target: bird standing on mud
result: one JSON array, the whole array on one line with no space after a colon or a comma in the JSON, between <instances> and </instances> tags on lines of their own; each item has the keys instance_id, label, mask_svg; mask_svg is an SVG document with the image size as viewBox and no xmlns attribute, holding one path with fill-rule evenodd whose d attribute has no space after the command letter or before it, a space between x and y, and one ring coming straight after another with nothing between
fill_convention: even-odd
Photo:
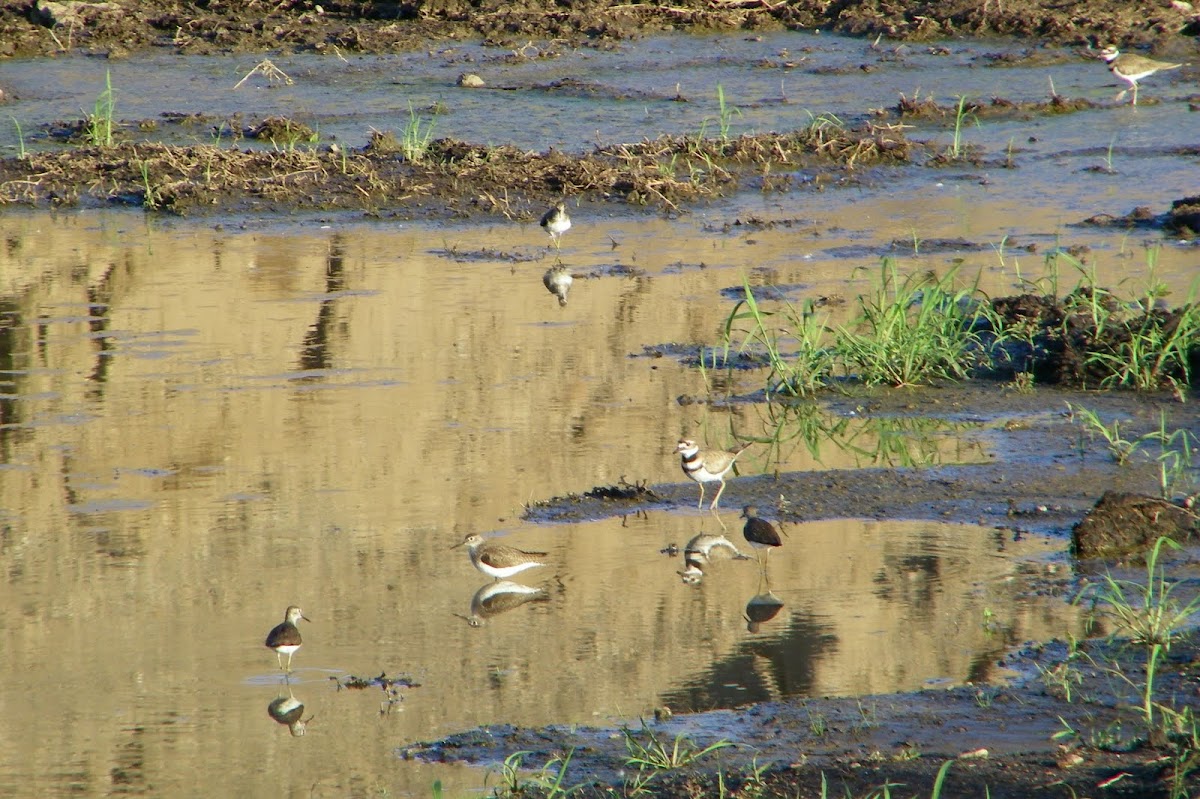
<instances>
[{"instance_id":1,"label":"bird standing on mud","mask_svg":"<svg viewBox=\"0 0 1200 799\"><path fill-rule=\"evenodd\" d=\"M737 458L750 444L745 444L734 451L712 450L703 450L691 439L682 439L678 442L675 452L681 455L681 466L685 474L700 485L699 509L703 507L704 482L718 482L720 486L710 506L710 510L715 510L725 486L724 476L733 468Z\"/></svg>"}]
</instances>

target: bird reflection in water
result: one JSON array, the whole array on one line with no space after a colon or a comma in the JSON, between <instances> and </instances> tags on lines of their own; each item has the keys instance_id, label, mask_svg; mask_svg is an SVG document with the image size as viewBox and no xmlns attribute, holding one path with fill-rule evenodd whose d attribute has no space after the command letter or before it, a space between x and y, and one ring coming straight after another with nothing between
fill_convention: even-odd
<instances>
[{"instance_id":1,"label":"bird reflection in water","mask_svg":"<svg viewBox=\"0 0 1200 799\"><path fill-rule=\"evenodd\" d=\"M303 703L294 697L290 683L288 683L288 696L281 695L270 702L267 708L269 716L278 723L287 726L292 737L300 737L305 734L307 725L312 719L312 715L307 719L303 718L305 707Z\"/></svg>"},{"instance_id":2,"label":"bird reflection in water","mask_svg":"<svg viewBox=\"0 0 1200 799\"><path fill-rule=\"evenodd\" d=\"M565 265L559 263L547 270L542 277L542 281L547 291L556 296L559 305L565 307L567 303L567 295L573 283L574 279Z\"/></svg>"},{"instance_id":3,"label":"bird reflection in water","mask_svg":"<svg viewBox=\"0 0 1200 799\"><path fill-rule=\"evenodd\" d=\"M469 617L457 614L473 627L481 627L489 619L531 602L544 602L550 600L547 592L542 588L532 587L506 580L501 580L485 584L476 591L471 600Z\"/></svg>"},{"instance_id":4,"label":"bird reflection in water","mask_svg":"<svg viewBox=\"0 0 1200 799\"><path fill-rule=\"evenodd\" d=\"M771 591L767 575L764 571L760 576L758 593L750 598L745 606L744 617L747 623L748 632L755 633L760 632L762 625L774 619L784 607L784 602Z\"/></svg>"},{"instance_id":5,"label":"bird reflection in water","mask_svg":"<svg viewBox=\"0 0 1200 799\"><path fill-rule=\"evenodd\" d=\"M677 572L684 584L695 585L702 581L705 567L720 556L727 554L731 559L750 559L737 549L735 545L723 535L700 532L687 543L684 549L685 570Z\"/></svg>"}]
</instances>

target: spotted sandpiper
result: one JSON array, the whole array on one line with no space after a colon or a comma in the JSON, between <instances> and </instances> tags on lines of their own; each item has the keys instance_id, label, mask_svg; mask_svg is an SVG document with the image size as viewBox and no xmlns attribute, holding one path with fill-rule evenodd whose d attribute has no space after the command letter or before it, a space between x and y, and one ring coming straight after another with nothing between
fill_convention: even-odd
<instances>
[{"instance_id":1,"label":"spotted sandpiper","mask_svg":"<svg viewBox=\"0 0 1200 799\"><path fill-rule=\"evenodd\" d=\"M560 249L560 243L561 235L570 229L572 223L563 201L558 201L541 217L540 224L550 236L555 245L556 249Z\"/></svg>"},{"instance_id":2,"label":"spotted sandpiper","mask_svg":"<svg viewBox=\"0 0 1200 799\"><path fill-rule=\"evenodd\" d=\"M1115 46L1108 46L1102 51L1101 56L1108 64L1110 69L1115 76L1129 83L1133 93L1132 105L1137 105L1138 89L1138 81L1159 71L1175 69L1181 67L1182 63L1171 63L1159 61L1134 54L1121 54ZM1117 102L1122 99L1129 89L1124 89L1116 97Z\"/></svg>"},{"instance_id":3,"label":"spotted sandpiper","mask_svg":"<svg viewBox=\"0 0 1200 799\"><path fill-rule=\"evenodd\" d=\"M289 693L287 697L280 696L270 702L268 706L268 713L270 717L280 724L287 726L292 736L299 737L305 735L307 723L312 719L303 719L305 705L292 695L289 682Z\"/></svg>"},{"instance_id":4,"label":"spotted sandpiper","mask_svg":"<svg viewBox=\"0 0 1200 799\"><path fill-rule=\"evenodd\" d=\"M510 577L528 569L544 565L543 559L548 553L526 551L490 540L486 540L478 534L470 534L463 541L451 548L464 546L468 548L472 563L480 571L498 580Z\"/></svg>"},{"instance_id":5,"label":"spotted sandpiper","mask_svg":"<svg viewBox=\"0 0 1200 799\"><path fill-rule=\"evenodd\" d=\"M292 655L302 646L302 638L296 623L300 620L310 621L302 613L301 609L296 606L289 606L286 611L284 621L272 628L265 641L265 646L275 650L280 668L290 674ZM281 659L285 653L288 658L286 668Z\"/></svg>"},{"instance_id":6,"label":"spotted sandpiper","mask_svg":"<svg viewBox=\"0 0 1200 799\"><path fill-rule=\"evenodd\" d=\"M744 506L742 517L747 520L743 529L744 536L753 548L760 552L766 550L768 560L771 549L782 546L782 540L778 531L770 522L758 517L756 507L752 505Z\"/></svg>"},{"instance_id":7,"label":"spotted sandpiper","mask_svg":"<svg viewBox=\"0 0 1200 799\"><path fill-rule=\"evenodd\" d=\"M725 486L724 476L732 469L737 458L750 444L743 445L734 451L712 450L702 450L692 439L681 439L676 446L675 452L681 455L681 465L685 474L700 485L700 496L698 508L703 508L704 490L704 482L718 482L720 486L710 506L710 510L715 510Z\"/></svg>"},{"instance_id":8,"label":"spotted sandpiper","mask_svg":"<svg viewBox=\"0 0 1200 799\"><path fill-rule=\"evenodd\" d=\"M568 292L573 282L573 278L566 266L560 263L552 267L545 272L542 278L543 283L547 290L558 298L559 306L566 306Z\"/></svg>"},{"instance_id":9,"label":"spotted sandpiper","mask_svg":"<svg viewBox=\"0 0 1200 799\"><path fill-rule=\"evenodd\" d=\"M507 580L499 580L484 584L473 596L471 602L471 615L465 618L471 627L480 627L488 619L530 602L545 602L551 599L543 588L527 586Z\"/></svg>"}]
</instances>

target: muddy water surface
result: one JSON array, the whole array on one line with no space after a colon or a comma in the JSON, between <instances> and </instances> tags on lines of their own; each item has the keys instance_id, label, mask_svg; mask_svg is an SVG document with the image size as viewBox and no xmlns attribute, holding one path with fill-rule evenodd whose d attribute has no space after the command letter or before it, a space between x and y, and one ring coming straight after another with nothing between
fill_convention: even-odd
<instances>
[{"instance_id":1,"label":"muddy water surface","mask_svg":"<svg viewBox=\"0 0 1200 799\"><path fill-rule=\"evenodd\" d=\"M1159 202L1184 179L1171 158L1129 152L1152 181L1078 172L1112 141L1107 125L1132 141L1174 105L1096 112L1097 125L1033 169L1000 172L988 182L971 173L903 173L847 192L746 195L673 219L578 206L560 257L578 277L563 309L540 283L553 259L537 226L365 224L350 220L219 220L223 224L149 221L138 214L7 214L0 218L3 304L0 491L3 519L0 641L11 668L0 690L10 733L0 738L0 786L8 794L365 795L427 791L435 778L457 789L482 785L483 773L400 762L398 746L485 724L607 723L634 719L658 706L700 710L778 696L853 695L999 677L993 663L1012 644L1077 631L1074 613L1057 598L1025 599L1025 579L1064 569L1062 543L962 525L837 520L793 525L764 578L753 561L719 561L699 587L680 582L681 559L661 552L725 525L739 547L736 480L718 517L700 512L670 450L682 432L721 446L768 423L760 407L680 404L677 397L708 394L705 378L671 358L645 355L645 346L712 344L742 281L783 286L788 297L851 298L868 285L879 254L899 253L903 269L961 267L997 295L1044 274L1042 252L1059 244L1089 246L1100 282L1145 281L1148 256L1179 299L1196 274L1195 250L1147 235L1067 227L1084 214ZM991 419L900 431L909 448L871 448L867 429L854 448L746 453L742 479L769 480L774 470L981 462L996 456L985 434ZM557 527L521 521L525 503L623 480L652 483L670 509ZM531 600L501 612L463 552L448 549L472 531L548 553L549 566L519 576ZM291 602L312 618L288 688L261 640ZM720 42L738 57L675 66L748 81L738 96L767 97L781 76L762 77L737 48L785 43ZM407 674L421 686L398 692L336 690L331 678ZM305 704L307 735L296 739L268 715L268 704L290 693ZM115 63L118 87L164 64ZM754 600L781 608L752 632L744 617ZM931 251L921 241L958 236L980 246ZM543 146L507 130L460 137ZM535 63L524 80L533 86L564 69ZM751 372L718 388L744 392L762 384ZM480 126L494 95L470 94ZM652 83L668 94L678 79L664 73ZM712 109L678 122L694 130ZM447 59L437 81L464 66ZM945 74L991 74L959 65ZM835 321L854 309L831 302ZM262 98L294 90L256 88Z\"/></svg>"},{"instance_id":2,"label":"muddy water surface","mask_svg":"<svg viewBox=\"0 0 1200 799\"><path fill-rule=\"evenodd\" d=\"M428 767L394 761L394 747L479 725L609 722L637 717L662 704L704 710L772 696L867 693L997 677L992 663L1012 643L1063 634L1076 624L1059 599L1019 600L1023 575L1056 567L1057 541L1015 541L988 529L923 523L826 522L791 526L763 582L754 561L717 562L701 587L684 586L664 548L726 524L738 544L735 481L719 518L695 511L696 488L680 481L672 444L682 431L725 442L729 427L760 423L752 405L728 414L674 401L704 388L698 375L670 359L633 358L647 341L709 342L731 304L718 292L755 266L734 254L782 251L697 230L670 239L665 221L581 223L564 253L582 274L601 272L616 252L646 273L578 280L564 309L543 288L542 231L518 226L435 227L293 224L232 233L194 225L157 226L132 215L5 216L6 370L3 491L5 514L4 648L14 667L0 697L20 734L3 742L0 782L16 792L106 792L121 784L229 795L250 781L256 794L284 784L304 794L341 795L354 788L424 791L434 777ZM678 510L556 528L520 522L523 503L622 479L656 482ZM471 602L487 582L452 545L474 530L548 552L549 567L520 575L540 596L492 617ZM267 715L268 704L286 690L262 638L292 602L310 616L291 689L313 719L304 739L293 739ZM330 677L408 674L420 684L394 703L379 689L337 692ZM846 278L799 263L780 282L814 281L814 291L847 290ZM783 610L752 633L743 617L753 597L776 597ZM517 262L447 257L468 243L541 259ZM933 448L940 462L975 462L989 455L982 445ZM873 465L831 447L822 466ZM476 785L484 775L437 772L449 784ZM818 468L803 450L786 468ZM747 476L775 467L751 456Z\"/></svg>"}]
</instances>

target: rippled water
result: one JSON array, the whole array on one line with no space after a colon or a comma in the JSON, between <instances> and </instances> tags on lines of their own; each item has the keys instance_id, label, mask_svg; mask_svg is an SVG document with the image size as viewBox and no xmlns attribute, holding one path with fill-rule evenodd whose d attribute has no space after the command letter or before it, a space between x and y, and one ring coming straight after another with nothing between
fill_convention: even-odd
<instances>
[{"instance_id":1,"label":"rippled water","mask_svg":"<svg viewBox=\"0 0 1200 799\"><path fill-rule=\"evenodd\" d=\"M789 296L850 296L868 284L878 255L899 250L903 269L977 269L988 293L1010 292L1042 271L1041 254L1008 248L1012 242L1090 246L1100 281L1144 281L1150 251L1160 278L1182 297L1195 274L1195 249L1144 234L1068 227L1082 215L1169 197L1184 181L1173 158L1121 150L1117 176L1078 172L1116 135L1134 149L1178 103L1094 112L1091 125L1030 121L1047 152L983 184L960 173L905 170L856 190L739 196L676 219L576 205L561 257L579 277L563 309L540 283L549 260L540 228L503 223L424 225L247 218L195 223L122 213L0 215L0 495L2 499L0 642L10 667L0 695L10 734L0 737L0 791L6 794L317 795L426 794L434 778L457 790L480 786L481 772L396 760L396 747L484 724L611 723L653 711L726 707L777 696L854 695L997 677L991 664L1012 644L1074 630L1073 611L1052 598L1021 599L1023 580L1051 564L1061 541L1011 540L994 529L924 522L839 520L793 525L764 579L753 561L719 561L700 586L683 585L669 548L725 525L739 547L736 481L720 521L694 509L695 485L683 485L672 444L682 431L723 443L731 424L745 431L770 422L755 405L713 410L676 399L705 392L704 378L673 359L646 356L645 346L713 344L743 279L788 287ZM782 127L854 93L856 108L916 84L945 96L997 75L1007 91L1038 92L1020 70L971 69L969 56L990 46L962 43L950 58L918 54L885 74L806 74L804 65L866 58L866 42L788 34L757 41L681 37L633 43L620 54L584 52L504 70L492 83L527 86L512 92L458 94L442 133L470 139L568 146L498 117L495 103L552 105L577 135L607 119L604 140L656 134L647 119L692 130L714 112L700 98L719 81L746 108L737 125ZM253 88L255 107L316 108L358 140L376 103L397 114L415 86L441 86L491 52L465 45L456 57L283 61L297 87ZM744 472L984 461L995 456L977 423L877 430L865 419L850 429L858 449L748 454ZM244 111L226 81L250 66L238 59L133 59L112 63L122 116L157 114L164 92L212 112ZM624 480L651 482L678 503L672 510L561 526L521 522L525 503ZM538 593L508 609L455 544L474 531L548 554L549 565L513 578ZM19 88L18 116L43 99L50 114L68 114L95 91L96 62L62 58L39 65L57 78L35 92L14 63L2 75ZM694 102L616 121L610 112L654 99L597 102L530 88L573 73L627 91L674 93L677 80ZM311 619L288 688L262 638L293 602ZM421 686L399 691L337 689L330 678L407 674ZM1107 72L1070 61L1055 85L1104 96ZM277 698L302 701L308 734L296 739L267 712ZM756 65L754 58L786 47L810 59L788 73ZM922 251L918 240L959 236L986 246L964 251ZM971 131L999 142L1022 129ZM751 631L746 617L779 608ZM771 101L782 79L789 103Z\"/></svg>"}]
</instances>

